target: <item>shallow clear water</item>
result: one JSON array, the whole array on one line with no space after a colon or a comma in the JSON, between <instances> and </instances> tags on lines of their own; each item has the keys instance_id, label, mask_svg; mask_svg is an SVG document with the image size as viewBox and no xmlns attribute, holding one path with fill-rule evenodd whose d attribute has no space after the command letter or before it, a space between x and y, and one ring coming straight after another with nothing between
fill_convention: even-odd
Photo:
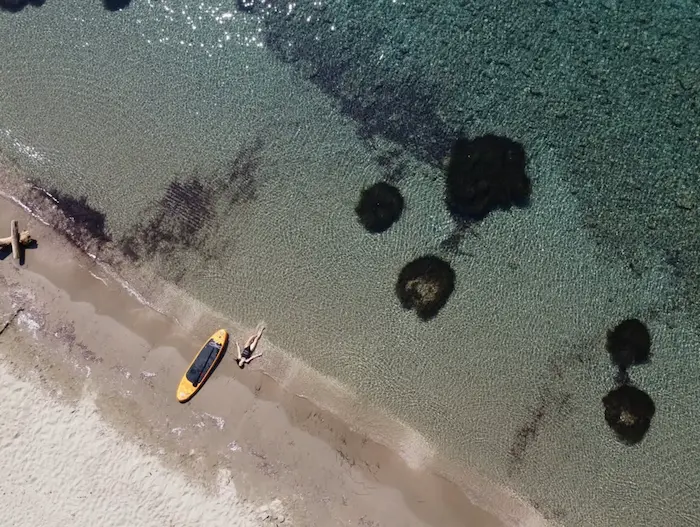
<instances>
[{"instance_id":1,"label":"shallow clear water","mask_svg":"<svg viewBox=\"0 0 700 527\"><path fill-rule=\"evenodd\" d=\"M252 326L264 318L269 338L316 369L341 380L367 401L389 409L448 454L527 495L548 515L567 525L696 525L700 501L696 398L698 377L696 318L684 268L674 269L665 244L693 238L692 226L698 221L697 186L700 39L690 39L700 19L697 3L681 2L622 9L615 1L567 6L553 2L534 5L395 2L274 2L252 14L238 13L234 3L136 2L123 12L106 12L101 6L48 0L44 6L0 16L4 56L0 71L0 147L43 184L79 196L107 214L109 231L118 239L159 211L156 202L174 179L196 174L202 182L229 181L198 233L212 258L200 266L187 250L154 255L161 273L210 305ZM457 291L437 318L425 324L400 309L393 290L398 271L410 259L439 249L454 227L443 205L439 163L460 126L469 134L502 133L525 143L534 190L530 208L491 215L462 240L460 254L442 251L457 273ZM600 399L612 386L613 371L604 350L605 330L628 315L646 319L654 336L655 361L633 373L633 380L655 397L658 414L646 439L634 449L617 444L605 426ZM387 233L370 237L356 222L353 209L361 187L393 174L408 204L401 220ZM534 423L536 430L519 457L510 456L520 430ZM665 236L635 229L650 218L660 224ZM674 209L671 203L690 188L690 208ZM698 244L682 244L691 261Z\"/></svg>"}]
</instances>

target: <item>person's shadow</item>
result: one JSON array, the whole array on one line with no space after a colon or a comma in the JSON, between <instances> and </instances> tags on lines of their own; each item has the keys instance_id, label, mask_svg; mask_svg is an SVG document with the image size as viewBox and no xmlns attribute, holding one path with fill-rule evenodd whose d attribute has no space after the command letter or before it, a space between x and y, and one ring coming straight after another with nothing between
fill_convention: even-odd
<instances>
[{"instance_id":1,"label":"person's shadow","mask_svg":"<svg viewBox=\"0 0 700 527\"><path fill-rule=\"evenodd\" d=\"M20 266L23 266L25 262L26 252L28 250L32 250L38 248L38 243L36 240L32 240L28 245L23 245L20 251L20 257L19 262ZM0 261L4 260L12 254L12 250L11 246L5 246L0 249Z\"/></svg>"}]
</instances>

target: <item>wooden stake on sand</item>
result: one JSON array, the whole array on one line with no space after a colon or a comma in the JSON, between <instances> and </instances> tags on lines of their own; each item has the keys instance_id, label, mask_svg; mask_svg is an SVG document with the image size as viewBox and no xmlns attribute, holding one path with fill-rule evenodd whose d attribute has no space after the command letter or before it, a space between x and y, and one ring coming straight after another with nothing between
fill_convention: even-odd
<instances>
[{"instance_id":1,"label":"wooden stake on sand","mask_svg":"<svg viewBox=\"0 0 700 527\"><path fill-rule=\"evenodd\" d=\"M18 224L17 220L12 220L11 225L11 237L0 238L0 248L12 245L12 252L14 259L20 259L21 251L21 246L29 246L33 241L28 231L19 232Z\"/></svg>"},{"instance_id":2,"label":"wooden stake on sand","mask_svg":"<svg viewBox=\"0 0 700 527\"><path fill-rule=\"evenodd\" d=\"M12 253L14 259L20 259L20 244L19 237L18 220L11 220L11 235Z\"/></svg>"}]
</instances>

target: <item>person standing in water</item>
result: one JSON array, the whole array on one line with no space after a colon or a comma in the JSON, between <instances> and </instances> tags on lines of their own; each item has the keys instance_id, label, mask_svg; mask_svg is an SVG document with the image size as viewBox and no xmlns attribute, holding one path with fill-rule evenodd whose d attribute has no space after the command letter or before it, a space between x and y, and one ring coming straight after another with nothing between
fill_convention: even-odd
<instances>
[{"instance_id":1,"label":"person standing in water","mask_svg":"<svg viewBox=\"0 0 700 527\"><path fill-rule=\"evenodd\" d=\"M241 351L237 341L236 342L238 356L236 360L240 368L242 368L254 359L262 356L262 352L254 355L253 353L259 342L265 327L261 325L256 334L250 337Z\"/></svg>"}]
</instances>

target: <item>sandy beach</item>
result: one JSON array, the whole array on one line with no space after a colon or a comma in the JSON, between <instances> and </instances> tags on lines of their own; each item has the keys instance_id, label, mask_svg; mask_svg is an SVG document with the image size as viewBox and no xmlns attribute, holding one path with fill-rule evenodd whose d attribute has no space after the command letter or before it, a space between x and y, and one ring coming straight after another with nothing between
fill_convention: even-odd
<instances>
[{"instance_id":1,"label":"sandy beach","mask_svg":"<svg viewBox=\"0 0 700 527\"><path fill-rule=\"evenodd\" d=\"M223 321L203 320L182 324L144 305L118 283L117 276L69 243L64 236L8 199L1 199L0 224L8 227L14 218L38 240L38 247L27 250L22 266L5 250L0 261L0 329L8 323L0 335L0 376L4 384L3 412L11 419L0 432L4 472L12 475L0 483L9 525L174 525L183 525L192 521L214 525L257 525L460 526L495 527L507 523L524 525L523 511L516 501L497 504L505 512L499 518L474 504L457 484L448 481L436 472L437 461L412 463L410 455L394 452L303 397L294 395L294 381L283 387L265 372L283 367L272 344L263 338L260 348L265 358L241 372L230 351L200 393L189 404L181 405L175 399L175 387L197 348ZM247 335L232 328L231 337L242 342Z\"/></svg>"}]
</instances>

